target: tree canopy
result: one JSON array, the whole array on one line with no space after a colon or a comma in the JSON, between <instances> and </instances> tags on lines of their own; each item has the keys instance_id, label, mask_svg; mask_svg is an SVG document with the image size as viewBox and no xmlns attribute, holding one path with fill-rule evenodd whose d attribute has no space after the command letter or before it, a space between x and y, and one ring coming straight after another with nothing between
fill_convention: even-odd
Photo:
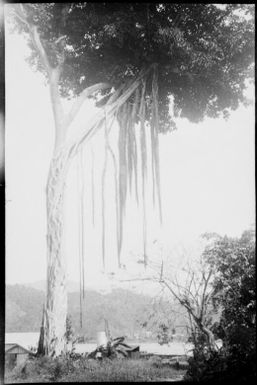
<instances>
[{"instance_id":1,"label":"tree canopy","mask_svg":"<svg viewBox=\"0 0 257 385\"><path fill-rule=\"evenodd\" d=\"M158 99L160 122L159 131L171 130L174 126L169 114L170 97L173 96L175 113L194 122L200 121L205 116L216 117L223 113L227 115L230 109L236 109L244 99L245 79L253 76L254 46L254 25L253 20L254 6L250 4L235 4L222 5L208 4L136 3L86 2L84 3L59 3L23 4L30 22L38 27L43 44L48 53L52 67L56 65L58 53L65 49L65 61L60 80L60 87L63 96L70 97L77 95L86 87L99 82L107 82L116 88L123 82L134 78L143 68L147 68L150 64L155 63L158 69ZM30 42L32 50L30 60L37 69L45 73L45 70L40 62L38 53ZM146 84L146 95L151 96L151 83ZM26 25L19 23L18 29L26 31ZM149 115L151 111L145 111Z\"/></svg>"}]
</instances>

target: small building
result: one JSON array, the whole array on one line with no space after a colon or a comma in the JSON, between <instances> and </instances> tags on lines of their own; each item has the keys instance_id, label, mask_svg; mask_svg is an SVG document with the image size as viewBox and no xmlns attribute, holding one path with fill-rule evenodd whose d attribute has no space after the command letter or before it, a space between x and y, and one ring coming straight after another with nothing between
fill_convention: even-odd
<instances>
[{"instance_id":1,"label":"small building","mask_svg":"<svg viewBox=\"0 0 257 385\"><path fill-rule=\"evenodd\" d=\"M132 349L130 350L128 350L128 357L129 357L133 359L138 359L140 356L140 347L138 346L134 346L130 348Z\"/></svg>"},{"instance_id":2,"label":"small building","mask_svg":"<svg viewBox=\"0 0 257 385\"><path fill-rule=\"evenodd\" d=\"M15 343L6 343L5 346L5 365L9 368L11 369L18 365L25 363L30 356L34 355L34 353L29 350L26 349L20 345Z\"/></svg>"}]
</instances>

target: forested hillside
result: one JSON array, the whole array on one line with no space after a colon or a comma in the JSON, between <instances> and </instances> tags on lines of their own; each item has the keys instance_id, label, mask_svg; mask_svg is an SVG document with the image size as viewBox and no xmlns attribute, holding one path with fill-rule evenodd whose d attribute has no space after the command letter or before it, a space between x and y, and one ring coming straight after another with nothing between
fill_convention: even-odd
<instances>
[{"instance_id":1,"label":"forested hillside","mask_svg":"<svg viewBox=\"0 0 257 385\"><path fill-rule=\"evenodd\" d=\"M83 303L82 320L82 329L80 325L80 298L78 292L71 292L68 296L68 309L72 322L72 326L76 335L85 336L87 340L95 339L97 331L104 330L104 319L108 320L111 333L114 337L124 335L132 339L138 338L143 339L155 339L159 329L159 325L165 323L171 327L175 327L185 323L185 318L183 314L178 317L175 311L175 306L165 301L122 289L114 289L111 293L104 294L91 290L86 290ZM6 285L6 332L38 332L41 322L42 310L44 299L44 292L33 288L20 285ZM158 306L159 312L158 317L156 317L156 312Z\"/></svg>"}]
</instances>

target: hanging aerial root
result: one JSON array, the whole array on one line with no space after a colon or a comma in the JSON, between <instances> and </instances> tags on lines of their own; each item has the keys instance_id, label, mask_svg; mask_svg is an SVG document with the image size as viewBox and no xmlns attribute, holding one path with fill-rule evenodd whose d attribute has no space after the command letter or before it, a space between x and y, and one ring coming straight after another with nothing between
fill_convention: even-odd
<instances>
[{"instance_id":1,"label":"hanging aerial root","mask_svg":"<svg viewBox=\"0 0 257 385\"><path fill-rule=\"evenodd\" d=\"M119 197L118 201L119 203L119 229L118 252L119 257L121 253L122 242L123 236L123 220L124 214L125 200L127 185L127 176L126 155L125 150L126 146L126 142L125 127L127 115L126 114L126 105L123 106L119 111L118 119L120 127L119 134L118 142L119 160L119 175L118 179Z\"/></svg>"},{"instance_id":2,"label":"hanging aerial root","mask_svg":"<svg viewBox=\"0 0 257 385\"><path fill-rule=\"evenodd\" d=\"M153 140L154 144L153 148L154 172L155 180L152 182L156 184L156 186L158 201L160 221L162 224L162 210L161 203L160 180L160 176L159 153L159 139L158 135L159 131L159 123L158 100L158 78L157 65L154 69L152 85L152 123L154 135L153 136Z\"/></svg>"},{"instance_id":3,"label":"hanging aerial root","mask_svg":"<svg viewBox=\"0 0 257 385\"><path fill-rule=\"evenodd\" d=\"M79 206L80 210L79 214L80 218L80 238L81 246L79 250L80 254L81 264L81 273L80 271L82 282L82 288L83 300L85 296L84 271L84 267L85 249L85 234L84 213L84 207L85 187L85 183L84 178L85 174L84 169L84 164L83 149L81 148L78 155L79 171L80 176L79 176L81 181L80 183L81 185L79 193L79 198L80 202Z\"/></svg>"},{"instance_id":4,"label":"hanging aerial root","mask_svg":"<svg viewBox=\"0 0 257 385\"><path fill-rule=\"evenodd\" d=\"M142 87L141 99L140 104L139 112L140 122L140 148L141 152L142 172L142 179L145 180L147 173L147 149L146 144L145 123L145 116L146 110L145 101L145 97L146 81L144 80Z\"/></svg>"},{"instance_id":5,"label":"hanging aerial root","mask_svg":"<svg viewBox=\"0 0 257 385\"><path fill-rule=\"evenodd\" d=\"M114 167L114 174L115 188L115 192L116 212L116 219L117 239L117 247L118 263L118 267L121 267L120 242L120 232L119 225L120 217L118 201L118 169L116 159L114 154L111 148L109 148L113 161Z\"/></svg>"},{"instance_id":6,"label":"hanging aerial root","mask_svg":"<svg viewBox=\"0 0 257 385\"><path fill-rule=\"evenodd\" d=\"M132 173L134 174L135 188L135 192L137 204L138 204L138 187L137 158L137 144L136 137L135 128L137 121L139 109L139 89L137 89L135 93L135 95L132 113L132 122L131 129L132 145L131 149L132 155Z\"/></svg>"},{"instance_id":7,"label":"hanging aerial root","mask_svg":"<svg viewBox=\"0 0 257 385\"><path fill-rule=\"evenodd\" d=\"M118 262L120 266L119 241L120 237L119 232L119 208L117 204L118 202L117 179L118 181L116 160L113 152L109 142L109 134L116 117L115 114L108 128L107 116L106 115L105 126L104 128L105 130L104 134L105 138L105 146L104 165L102 175L102 257L103 267L105 271L105 231L106 227L105 214L105 181L107 168L108 152L110 152L114 165L115 188L116 211L117 233L117 240Z\"/></svg>"},{"instance_id":8,"label":"hanging aerial root","mask_svg":"<svg viewBox=\"0 0 257 385\"><path fill-rule=\"evenodd\" d=\"M82 220L81 216L82 210L81 187L81 165L80 158L78 155L77 160L77 182L78 202L78 225L79 245L79 277L80 297L80 326L82 329L82 251L83 253L82 246L82 242L83 237L82 228Z\"/></svg>"},{"instance_id":9,"label":"hanging aerial root","mask_svg":"<svg viewBox=\"0 0 257 385\"><path fill-rule=\"evenodd\" d=\"M147 237L147 227L146 218L145 195L145 188L147 168L147 149L146 142L145 123L146 105L145 99L146 83L146 79L144 79L142 86L140 106L139 110L140 124L140 140L141 162L141 177L142 183L141 187L142 191L142 197L143 219L143 245L144 263L146 267L147 261L147 253L146 249Z\"/></svg>"},{"instance_id":10,"label":"hanging aerial root","mask_svg":"<svg viewBox=\"0 0 257 385\"><path fill-rule=\"evenodd\" d=\"M103 269L105 270L105 222L105 181L107 164L108 154L107 139L108 135L107 120L106 114L105 116L105 124L104 128L105 140L104 161L104 165L102 173L102 257Z\"/></svg>"},{"instance_id":11,"label":"hanging aerial root","mask_svg":"<svg viewBox=\"0 0 257 385\"><path fill-rule=\"evenodd\" d=\"M127 123L125 127L126 137L127 138L126 143L127 164L128 166L128 183L130 191L131 194L132 180L132 166L133 168L132 161L132 147L133 143L132 132L132 124L133 126L132 117L132 107L129 103L128 106L128 113L127 111L128 116Z\"/></svg>"},{"instance_id":12,"label":"hanging aerial root","mask_svg":"<svg viewBox=\"0 0 257 385\"><path fill-rule=\"evenodd\" d=\"M107 143L108 151L109 151L113 162L114 170L114 176L115 196L116 216L116 226L117 246L118 266L120 269L121 265L121 261L120 256L121 258L120 251L120 221L119 202L119 197L118 190L119 192L118 170L116 158L114 153L108 140L107 139ZM111 125L109 129L110 131L111 127Z\"/></svg>"},{"instance_id":13,"label":"hanging aerial root","mask_svg":"<svg viewBox=\"0 0 257 385\"><path fill-rule=\"evenodd\" d=\"M131 81L130 85L125 84L123 89L123 85L112 95L106 105L105 109L102 108L98 113L94 115L90 122L88 124L88 130L81 132L75 136L69 141L59 148L58 154L64 150L66 151L70 160L77 152L79 147L86 141L93 137L104 123L105 119L105 114L107 114L107 120L115 113L120 110L124 103L126 103L133 93L139 86L142 79L148 75L154 65L152 65L148 68L141 71L136 79Z\"/></svg>"},{"instance_id":14,"label":"hanging aerial root","mask_svg":"<svg viewBox=\"0 0 257 385\"><path fill-rule=\"evenodd\" d=\"M85 175L84 158L82 150L82 148L80 152L81 170L82 187L81 194L81 217L82 237L82 280L83 300L85 297L85 238L86 234L84 217L85 213L84 199L85 197L85 181L84 177Z\"/></svg>"},{"instance_id":15,"label":"hanging aerial root","mask_svg":"<svg viewBox=\"0 0 257 385\"><path fill-rule=\"evenodd\" d=\"M157 188L156 177L156 163L157 143L157 139L158 133L157 129L158 119L158 112L156 109L156 101L158 104L158 100L156 100L157 87L156 76L156 68L155 66L153 70L152 83L151 104L151 113L150 122L151 138L151 142L152 164L152 171L153 193L153 203L155 206L155 188Z\"/></svg>"},{"instance_id":16,"label":"hanging aerial root","mask_svg":"<svg viewBox=\"0 0 257 385\"><path fill-rule=\"evenodd\" d=\"M145 264L147 261L147 253L146 249L147 241L147 232L146 209L145 201L147 169L147 155L146 118L150 117L151 140L153 193L156 190L158 198L160 217L161 219L160 185L159 164L159 154L158 127L159 123L158 100L157 69L153 64L147 70L143 70L136 79L131 81L130 84L124 84L110 97L105 106L92 121L87 132L82 135L74 142L69 146L69 155L72 156L84 142L94 135L101 127L105 126L105 137L106 141L105 150L105 158L102 176L102 243L103 265L105 265L105 204L104 199L105 191L106 165L109 151L112 158L114 167L116 212L118 261L120 266L120 260L123 236L123 226L128 188L132 191L132 186L133 176L135 179L135 196L138 203L138 151L141 158L141 186L143 210L143 224L144 254ZM108 133L107 126L109 122L116 115L120 127L119 131L118 144L119 168L116 163L115 155L108 143ZM149 74L152 74L152 78L151 95L147 97L146 92L146 84ZM137 147L137 138L135 130L135 125L139 121L140 125L140 131L139 144ZM91 180L93 173L91 170ZM92 189L94 188L92 179Z\"/></svg>"},{"instance_id":17,"label":"hanging aerial root","mask_svg":"<svg viewBox=\"0 0 257 385\"><path fill-rule=\"evenodd\" d=\"M129 167L128 162L127 144L128 138L127 129L128 122L130 117L129 112L129 106L127 102L125 105L124 103L123 124L121 130L120 143L121 141L120 152L120 179L121 205L121 209L122 219L124 218L125 210L125 206L127 194L128 184Z\"/></svg>"},{"instance_id":18,"label":"hanging aerial root","mask_svg":"<svg viewBox=\"0 0 257 385\"><path fill-rule=\"evenodd\" d=\"M94 153L92 147L91 150L91 197L92 203L91 201L92 211L92 223L94 227L95 221L95 204L94 197L95 193L94 180Z\"/></svg>"}]
</instances>

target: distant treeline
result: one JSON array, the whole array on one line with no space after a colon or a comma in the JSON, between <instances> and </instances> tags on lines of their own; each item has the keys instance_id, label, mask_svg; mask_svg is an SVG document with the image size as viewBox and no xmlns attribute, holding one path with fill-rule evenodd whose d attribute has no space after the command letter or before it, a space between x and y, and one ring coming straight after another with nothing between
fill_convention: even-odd
<instances>
[{"instance_id":1,"label":"distant treeline","mask_svg":"<svg viewBox=\"0 0 257 385\"><path fill-rule=\"evenodd\" d=\"M172 318L173 322L170 329L176 329L178 333L185 332L186 329L179 327L186 323L186 318L183 314L178 317L171 317L168 321L167 316L175 306L164 300L158 300L158 308L155 301L152 297L121 289L115 289L107 294L102 294L96 291L90 290L86 290L82 308L82 329L80 326L80 298L78 292L68 293L68 310L75 335L82 336L89 340L95 339L97 331L104 329L104 319L108 320L110 331L114 337L124 335L131 339L137 339L155 340L163 323L169 325ZM21 285L6 285L6 332L35 332L39 331L42 317L42 311L45 295L43 291Z\"/></svg>"}]
</instances>

